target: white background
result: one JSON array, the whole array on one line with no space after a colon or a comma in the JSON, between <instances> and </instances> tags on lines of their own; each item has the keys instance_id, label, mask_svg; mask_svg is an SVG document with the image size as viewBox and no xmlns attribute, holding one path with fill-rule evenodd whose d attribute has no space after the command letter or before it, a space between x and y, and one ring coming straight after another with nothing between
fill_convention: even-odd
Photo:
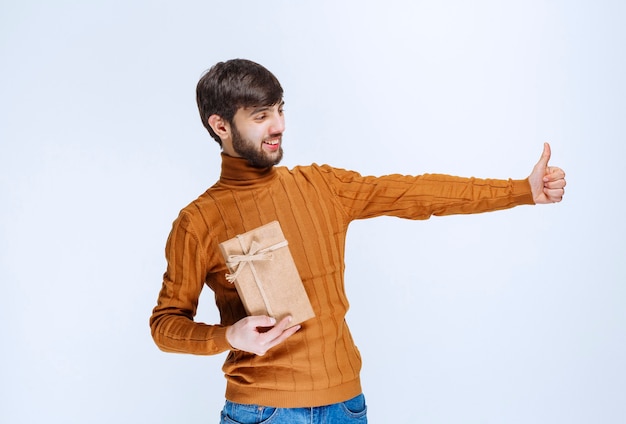
<instances>
[{"instance_id":1,"label":"white background","mask_svg":"<svg viewBox=\"0 0 626 424\"><path fill-rule=\"evenodd\" d=\"M327 163L368 174L437 172L476 177L524 178L540 156L543 141L552 142L553 161L569 174L565 201L557 205L519 208L491 214L437 218L415 222L386 217L353 223L347 246L347 286L352 305L348 318L364 359L363 379L371 423L626 423L626 229L623 212L626 99L625 3L617 0L435 1L139 1L1 0L0 5L0 332L0 423L218 423L225 383L220 369L224 356L200 357L160 353L149 336L148 320L166 268L162 250L176 213L219 178L219 149L200 123L195 103L195 85L202 72L218 61L241 56L263 63L279 77L285 90L287 124L284 165ZM198 320L217 320L209 290L204 293Z\"/></svg>"}]
</instances>

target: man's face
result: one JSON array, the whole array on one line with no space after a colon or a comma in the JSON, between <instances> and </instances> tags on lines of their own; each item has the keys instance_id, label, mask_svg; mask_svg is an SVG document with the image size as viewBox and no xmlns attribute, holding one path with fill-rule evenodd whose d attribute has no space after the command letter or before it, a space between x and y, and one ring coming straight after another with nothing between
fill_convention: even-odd
<instances>
[{"instance_id":1,"label":"man's face","mask_svg":"<svg viewBox=\"0 0 626 424\"><path fill-rule=\"evenodd\" d=\"M282 134L285 128L283 109L284 101L276 105L262 107L240 108L235 114L231 128L232 152L228 152L225 145L225 153L247 159L254 167L263 168L278 164L283 157L282 140Z\"/></svg>"}]
</instances>

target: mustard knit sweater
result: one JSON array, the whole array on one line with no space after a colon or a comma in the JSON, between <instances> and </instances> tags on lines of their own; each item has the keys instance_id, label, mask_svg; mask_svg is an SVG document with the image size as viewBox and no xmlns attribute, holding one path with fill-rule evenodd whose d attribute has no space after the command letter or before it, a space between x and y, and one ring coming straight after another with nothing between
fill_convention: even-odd
<instances>
[{"instance_id":1,"label":"mustard knit sweater","mask_svg":"<svg viewBox=\"0 0 626 424\"><path fill-rule=\"evenodd\" d=\"M294 168L276 167L259 169L249 166L246 160L222 155L222 171L219 181L183 210L175 221L166 246L167 268L157 304L150 319L152 337L162 351L210 355L230 350L223 367L227 381L226 398L234 402L279 407L313 407L347 400L361 393L359 375L362 361L344 319L349 305L344 289L344 245L348 225L352 220L387 215L413 219L426 219L432 215L464 214L498 210L533 202L528 180L489 180L441 175L364 177L355 172L315 165ZM288 340L261 356L231 349L225 337L226 328L246 315L234 286L225 280L227 269L217 244L274 220L279 221L316 315ZM210 325L194 321L200 294L205 284L213 290L221 318L220 324Z\"/></svg>"}]
</instances>

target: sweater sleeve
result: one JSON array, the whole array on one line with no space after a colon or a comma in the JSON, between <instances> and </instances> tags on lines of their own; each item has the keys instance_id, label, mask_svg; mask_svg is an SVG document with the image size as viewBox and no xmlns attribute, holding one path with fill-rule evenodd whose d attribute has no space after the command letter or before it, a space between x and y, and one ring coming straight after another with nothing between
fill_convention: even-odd
<instances>
[{"instance_id":1,"label":"sweater sleeve","mask_svg":"<svg viewBox=\"0 0 626 424\"><path fill-rule=\"evenodd\" d=\"M439 174L426 174L418 176L396 175L389 175L378 177L362 176L358 173L323 165L319 168L330 186L349 219L358 219L386 215L412 219L426 219L432 216L479 213L511 208L515 206L534 203L528 180L507 180L468 178Z\"/></svg>"},{"instance_id":2,"label":"sweater sleeve","mask_svg":"<svg viewBox=\"0 0 626 424\"><path fill-rule=\"evenodd\" d=\"M188 353L203 355L218 354L231 348L226 339L226 327L219 325L210 325L194 322L200 294L203 287L206 274L202 243L193 228L190 217L183 212L179 217L174 223L166 245L167 270L164 275L162 288L159 294L157 305L154 309L150 321L151 333L155 342L160 349L167 352Z\"/></svg>"}]
</instances>

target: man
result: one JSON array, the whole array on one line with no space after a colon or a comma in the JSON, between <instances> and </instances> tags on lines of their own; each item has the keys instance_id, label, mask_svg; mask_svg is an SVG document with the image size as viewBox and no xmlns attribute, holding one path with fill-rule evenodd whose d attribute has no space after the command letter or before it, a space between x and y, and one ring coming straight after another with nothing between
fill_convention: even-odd
<instances>
[{"instance_id":1,"label":"man","mask_svg":"<svg viewBox=\"0 0 626 424\"><path fill-rule=\"evenodd\" d=\"M209 355L229 351L223 367L227 381L226 400L221 422L257 423L270 418L276 423L317 422L348 423L367 422L366 409L359 378L361 359L344 319L348 306L344 288L344 244L348 225L352 220L387 215L413 219L426 219L433 215L477 213L508 208L518 205L559 202L564 194L565 174L560 168L547 166L551 149L545 143L543 154L526 180L490 180L439 175L364 177L357 173L328 166L276 167L283 155L282 138L285 127L283 112L283 91L276 77L261 65L245 60L238 59L216 64L200 80L197 87L197 101L203 124L222 149L222 169L219 181L183 210L175 221L166 246L167 268L158 301L150 320L152 335L159 348L165 351ZM218 244L274 220L279 221L316 316L300 325L290 326L288 317L278 322L269 316L247 316L234 286L226 280L227 268ZM205 284L213 290L222 322L214 325L194 322L199 296Z\"/></svg>"}]
</instances>

